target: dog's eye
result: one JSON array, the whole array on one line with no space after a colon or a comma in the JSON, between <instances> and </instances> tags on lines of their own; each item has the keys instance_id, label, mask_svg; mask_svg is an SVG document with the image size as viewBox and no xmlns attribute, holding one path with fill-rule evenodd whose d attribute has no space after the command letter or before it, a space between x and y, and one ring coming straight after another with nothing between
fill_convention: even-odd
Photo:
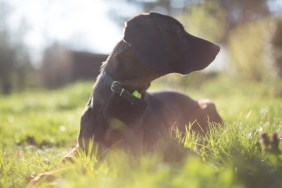
<instances>
[{"instance_id":1,"label":"dog's eye","mask_svg":"<svg viewBox=\"0 0 282 188\"><path fill-rule=\"evenodd\" d=\"M183 29L182 29L181 25L175 25L171 28L171 32L172 32L177 35L180 35Z\"/></svg>"},{"instance_id":2,"label":"dog's eye","mask_svg":"<svg viewBox=\"0 0 282 188\"><path fill-rule=\"evenodd\" d=\"M181 30L178 26L177 30L177 34L179 34Z\"/></svg>"}]
</instances>

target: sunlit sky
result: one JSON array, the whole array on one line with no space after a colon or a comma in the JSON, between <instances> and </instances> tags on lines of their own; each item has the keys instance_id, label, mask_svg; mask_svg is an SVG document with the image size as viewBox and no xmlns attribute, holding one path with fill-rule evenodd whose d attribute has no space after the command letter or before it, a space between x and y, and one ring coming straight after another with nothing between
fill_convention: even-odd
<instances>
[{"instance_id":1,"label":"sunlit sky","mask_svg":"<svg viewBox=\"0 0 282 188\"><path fill-rule=\"evenodd\" d=\"M99 53L108 53L122 36L123 29L113 22L106 14L109 10L108 5L102 0L53 0L6 0L10 5L12 9L12 12L9 17L10 18L9 22L12 30L16 30L24 19L27 26L27 32L24 34L23 39L24 43L30 48L36 61L36 56L39 57L42 50L48 43L56 40L68 45L71 49L84 50ZM134 15L134 11L131 10Z\"/></svg>"}]
</instances>

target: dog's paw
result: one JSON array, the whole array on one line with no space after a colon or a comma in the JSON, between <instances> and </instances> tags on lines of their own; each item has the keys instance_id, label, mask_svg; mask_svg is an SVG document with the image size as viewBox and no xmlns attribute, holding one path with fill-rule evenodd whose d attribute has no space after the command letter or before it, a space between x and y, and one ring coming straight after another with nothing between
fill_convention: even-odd
<instances>
[{"instance_id":1,"label":"dog's paw","mask_svg":"<svg viewBox=\"0 0 282 188\"><path fill-rule=\"evenodd\" d=\"M38 174L37 176L31 179L28 185L30 186L35 185L43 181L52 182L56 180L58 175L61 171L59 170L53 170L55 171L50 171Z\"/></svg>"},{"instance_id":2,"label":"dog's paw","mask_svg":"<svg viewBox=\"0 0 282 188\"><path fill-rule=\"evenodd\" d=\"M62 161L63 163L70 162L74 162L74 158L76 158L77 157L80 150L80 147L74 147L71 152L70 152L63 157Z\"/></svg>"}]
</instances>

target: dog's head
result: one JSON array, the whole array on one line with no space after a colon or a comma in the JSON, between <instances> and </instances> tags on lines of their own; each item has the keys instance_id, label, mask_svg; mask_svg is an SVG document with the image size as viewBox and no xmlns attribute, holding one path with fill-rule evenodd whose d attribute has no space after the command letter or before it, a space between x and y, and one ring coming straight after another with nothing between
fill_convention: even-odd
<instances>
[{"instance_id":1,"label":"dog's head","mask_svg":"<svg viewBox=\"0 0 282 188\"><path fill-rule=\"evenodd\" d=\"M187 74L193 71L201 70L209 65L214 60L220 49L217 45L203 39L194 36L186 32L182 24L177 21L174 18L156 13L151 13L147 14L141 14L133 18L126 23L123 41L130 44L135 54L139 60L147 66L158 71L173 72L184 74Z\"/></svg>"}]
</instances>

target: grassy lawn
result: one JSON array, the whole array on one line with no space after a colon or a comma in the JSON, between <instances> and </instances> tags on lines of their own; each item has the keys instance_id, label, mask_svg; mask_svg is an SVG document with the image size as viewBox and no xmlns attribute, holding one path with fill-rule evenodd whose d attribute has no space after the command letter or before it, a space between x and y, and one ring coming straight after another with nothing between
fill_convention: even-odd
<instances>
[{"instance_id":1,"label":"grassy lawn","mask_svg":"<svg viewBox=\"0 0 282 188\"><path fill-rule=\"evenodd\" d=\"M282 145L272 141L272 132L282 133L282 112L281 83L266 82L262 83L255 83L249 82L245 83L221 76L217 78L206 80L204 84L188 78L182 78L181 82L169 82L165 78L152 85L152 90L166 87L170 88L169 84L179 84L178 90L185 92L194 98L209 98L216 102L219 112L225 121L225 126L220 129L212 129L210 134L201 138L188 130L184 137L176 136L166 137L166 142L162 142L153 152L145 153L141 156L134 156L118 150L111 150L103 159L95 158L91 159L83 155L76 160L74 164L62 164L61 159L75 144L76 139L79 129L79 121L82 110L88 99L92 87L92 83L77 83L58 90L49 91L41 90L26 91L8 96L0 96L0 187L26 187L31 178L42 172L59 169L64 169L61 173L57 173L55 181L44 181L34 186L39 187L112 187L116 188L135 187L145 188L154 187L195 187L282 187ZM259 144L259 138L262 133L269 133L271 145Z\"/></svg>"}]
</instances>

